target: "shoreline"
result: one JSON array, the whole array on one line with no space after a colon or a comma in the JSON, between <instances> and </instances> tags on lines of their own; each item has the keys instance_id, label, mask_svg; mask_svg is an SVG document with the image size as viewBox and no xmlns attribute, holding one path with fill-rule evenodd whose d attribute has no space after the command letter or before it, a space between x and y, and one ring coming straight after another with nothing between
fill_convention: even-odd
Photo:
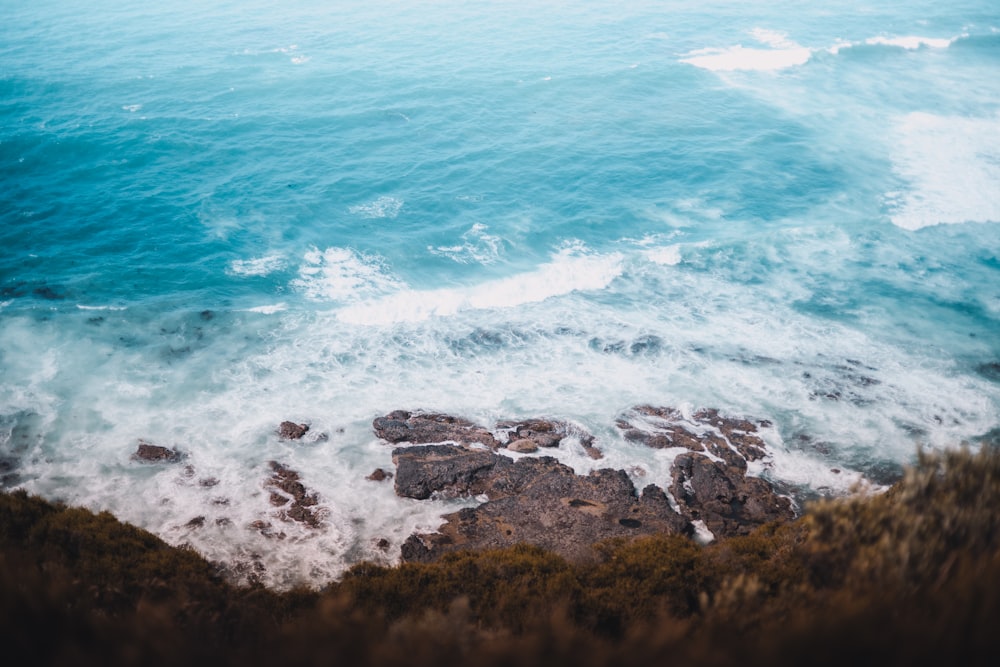
<instances>
[{"instance_id":1,"label":"shoreline","mask_svg":"<svg viewBox=\"0 0 1000 667\"><path fill-rule=\"evenodd\" d=\"M688 537L663 535L605 541L595 563L577 564L534 546L452 552L433 562L384 567L364 562L319 592L297 589L280 594L258 586L237 587L222 580L211 564L189 549L174 547L107 514L56 505L20 492L0 494L3 626L11 631L4 651L16 657L33 653L33 663L122 664L170 664L206 657L220 664L262 664L279 658L317 665L337 656L354 664L439 664L462 658L479 658L486 664L608 664L643 664L669 656L696 664L800 664L805 658L831 665L862 655L886 664L931 664L944 658L982 665L1000 646L994 630L1000 610L1000 450L986 446L974 455L963 449L923 456L888 493L817 503L798 519L774 523L701 547Z\"/></svg>"}]
</instances>

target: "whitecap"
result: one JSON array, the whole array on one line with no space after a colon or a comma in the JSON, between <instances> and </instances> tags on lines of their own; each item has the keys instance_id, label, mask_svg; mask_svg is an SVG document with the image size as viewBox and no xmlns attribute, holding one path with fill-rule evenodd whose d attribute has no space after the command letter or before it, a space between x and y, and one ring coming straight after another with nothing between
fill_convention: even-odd
<instances>
[{"instance_id":1,"label":"whitecap","mask_svg":"<svg viewBox=\"0 0 1000 667\"><path fill-rule=\"evenodd\" d=\"M87 305L77 304L76 306L79 310L92 311L123 311L127 308L123 306L91 306Z\"/></svg>"},{"instance_id":2,"label":"whitecap","mask_svg":"<svg viewBox=\"0 0 1000 667\"><path fill-rule=\"evenodd\" d=\"M279 255L269 255L265 256L243 260L235 260L230 263L227 272L233 275L245 277L258 276L265 276L284 267L284 259Z\"/></svg>"},{"instance_id":3,"label":"whitecap","mask_svg":"<svg viewBox=\"0 0 1000 667\"><path fill-rule=\"evenodd\" d=\"M886 200L891 210L891 222L904 229L915 230L935 224L973 222L1000 222L1000 116L989 118L950 117L918 112L906 115L897 123L895 141L891 154L894 172L908 184L905 191L886 193Z\"/></svg>"},{"instance_id":4,"label":"whitecap","mask_svg":"<svg viewBox=\"0 0 1000 667\"><path fill-rule=\"evenodd\" d=\"M453 315L462 311L510 308L577 291L603 290L616 278L622 274L622 256L617 253L606 255L579 255L573 248L567 248L556 255L551 262L539 266L536 270L463 288L447 288L421 291L415 290L404 290L377 299L348 306L338 312L338 319L351 324L381 325L399 322L412 322Z\"/></svg>"},{"instance_id":5,"label":"whitecap","mask_svg":"<svg viewBox=\"0 0 1000 667\"><path fill-rule=\"evenodd\" d=\"M372 219L380 219L387 218L391 219L397 217L404 203L402 200L389 196L381 196L369 203L356 205L349 207L349 212L362 217Z\"/></svg>"},{"instance_id":6,"label":"whitecap","mask_svg":"<svg viewBox=\"0 0 1000 667\"><path fill-rule=\"evenodd\" d=\"M347 248L332 247L322 251L315 247L305 254L303 263L299 270L299 277L291 283L293 287L300 290L311 299L352 302L358 299L370 298L403 288L404 284L388 273L379 257L362 254Z\"/></svg>"},{"instance_id":7,"label":"whitecap","mask_svg":"<svg viewBox=\"0 0 1000 667\"><path fill-rule=\"evenodd\" d=\"M132 104L128 105L124 105L120 108L131 113L134 113L142 109L143 104Z\"/></svg>"},{"instance_id":8,"label":"whitecap","mask_svg":"<svg viewBox=\"0 0 1000 667\"><path fill-rule=\"evenodd\" d=\"M689 52L680 61L709 71L776 71L804 64L810 59L812 51L804 47L781 49L764 49L746 48L739 45L723 49L705 49Z\"/></svg>"},{"instance_id":9,"label":"whitecap","mask_svg":"<svg viewBox=\"0 0 1000 667\"><path fill-rule=\"evenodd\" d=\"M771 48L749 48L739 45L723 48L708 48L689 52L681 58L681 62L712 71L776 71L804 64L811 58L812 50L796 43L788 38L787 33L755 27L750 33L753 39Z\"/></svg>"},{"instance_id":10,"label":"whitecap","mask_svg":"<svg viewBox=\"0 0 1000 667\"><path fill-rule=\"evenodd\" d=\"M254 307L246 309L246 312L265 314L273 314L287 310L287 305L283 302L281 303Z\"/></svg>"}]
</instances>

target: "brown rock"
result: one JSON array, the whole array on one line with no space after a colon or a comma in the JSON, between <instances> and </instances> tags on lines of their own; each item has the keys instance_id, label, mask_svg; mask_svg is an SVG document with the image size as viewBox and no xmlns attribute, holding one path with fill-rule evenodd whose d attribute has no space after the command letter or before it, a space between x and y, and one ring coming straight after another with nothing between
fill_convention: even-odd
<instances>
[{"instance_id":1,"label":"brown rock","mask_svg":"<svg viewBox=\"0 0 1000 667\"><path fill-rule=\"evenodd\" d=\"M514 452L523 453L529 453L536 452L539 447L535 440L525 438L509 442L506 446L507 449Z\"/></svg>"},{"instance_id":2,"label":"brown rock","mask_svg":"<svg viewBox=\"0 0 1000 667\"><path fill-rule=\"evenodd\" d=\"M153 463L166 462L171 463L180 461L184 456L175 449L169 449L165 447L150 444L144 441L140 440L136 452L132 455L132 459L146 463Z\"/></svg>"},{"instance_id":3,"label":"brown rock","mask_svg":"<svg viewBox=\"0 0 1000 667\"><path fill-rule=\"evenodd\" d=\"M486 450L473 450L451 445L426 445L415 447L399 448L393 451L393 460L397 467L394 485L397 495L421 500L429 498L433 494L449 497L468 495L477 495L484 492L489 478L497 464L502 461L513 462L509 459Z\"/></svg>"},{"instance_id":4,"label":"brown rock","mask_svg":"<svg viewBox=\"0 0 1000 667\"><path fill-rule=\"evenodd\" d=\"M431 413L412 413L404 411L395 411L383 417L376 418L373 422L373 429L378 437L393 444L408 442L415 444L454 442L467 445L475 443L482 444L494 449L499 446L492 434L484 428L464 419L443 414Z\"/></svg>"},{"instance_id":5,"label":"brown rock","mask_svg":"<svg viewBox=\"0 0 1000 667\"><path fill-rule=\"evenodd\" d=\"M542 419L531 419L518 422L512 421L498 422L497 428L508 430L507 446L509 447L511 443L523 440L530 440L538 447L557 447L565 436L567 432L566 424Z\"/></svg>"},{"instance_id":6,"label":"brown rock","mask_svg":"<svg viewBox=\"0 0 1000 667\"><path fill-rule=\"evenodd\" d=\"M309 426L306 424L298 424L288 421L283 421L279 426L278 433L280 438L284 440L300 440L309 430Z\"/></svg>"},{"instance_id":7,"label":"brown rock","mask_svg":"<svg viewBox=\"0 0 1000 667\"><path fill-rule=\"evenodd\" d=\"M685 514L692 520L701 520L716 537L746 534L762 524L777 520L791 520L794 516L790 500L777 494L768 482L760 478L746 476L744 467L730 466L697 453L683 453L673 463L671 491Z\"/></svg>"},{"instance_id":8,"label":"brown rock","mask_svg":"<svg viewBox=\"0 0 1000 667\"><path fill-rule=\"evenodd\" d=\"M378 468L365 478L368 480L379 482L392 478L393 474L388 472L381 468Z\"/></svg>"},{"instance_id":9,"label":"brown rock","mask_svg":"<svg viewBox=\"0 0 1000 667\"><path fill-rule=\"evenodd\" d=\"M437 534L412 535L402 546L403 560L427 561L456 549L483 549L503 547L525 542L541 546L576 561L587 561L595 556L591 545L604 539L662 533L691 533L690 524L672 509L663 491L649 486L640 498L625 472L620 470L601 470L582 476L550 457L528 457L517 460L484 451L471 451L459 447L429 446L395 450L394 455L398 462L397 492L413 490L411 497L427 497L436 492L485 494L489 499L485 504L444 516L446 522Z\"/></svg>"},{"instance_id":10,"label":"brown rock","mask_svg":"<svg viewBox=\"0 0 1000 667\"><path fill-rule=\"evenodd\" d=\"M746 462L762 459L765 455L766 443L757 435L758 427L771 424L767 422L755 423L745 419L721 416L716 409L702 409L687 418L678 410L668 407L655 407L646 405L634 408L617 421L617 425L623 432L624 439L655 448L684 448L694 452L706 451L726 461L727 465L746 468Z\"/></svg>"}]
</instances>

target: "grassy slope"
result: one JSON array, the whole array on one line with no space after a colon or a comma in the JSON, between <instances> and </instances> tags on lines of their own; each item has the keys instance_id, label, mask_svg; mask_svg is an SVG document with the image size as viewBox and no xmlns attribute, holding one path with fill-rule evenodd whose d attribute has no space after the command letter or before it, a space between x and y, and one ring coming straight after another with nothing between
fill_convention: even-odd
<instances>
[{"instance_id":1,"label":"grassy slope","mask_svg":"<svg viewBox=\"0 0 1000 667\"><path fill-rule=\"evenodd\" d=\"M477 665L730 664L843 664L860 660L896 664L994 664L1000 640L1000 452L986 448L980 453L956 452L922 459L888 495L818 504L801 520L701 547L682 537L659 537L602 545L603 561L593 566L576 566L534 547L449 555L437 563L384 568L362 563L325 591L277 594L260 588L235 588L217 577L212 566L192 551L176 548L107 514L60 506L20 493L0 495L0 622L2 655L36 664L187 664L196 659L228 664L445 665L473 660Z\"/></svg>"}]
</instances>

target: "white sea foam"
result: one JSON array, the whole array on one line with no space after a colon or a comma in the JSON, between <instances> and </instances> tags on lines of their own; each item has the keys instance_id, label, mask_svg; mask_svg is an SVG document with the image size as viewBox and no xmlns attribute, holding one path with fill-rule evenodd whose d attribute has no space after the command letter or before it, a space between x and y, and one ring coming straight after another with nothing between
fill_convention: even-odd
<instances>
[{"instance_id":1,"label":"white sea foam","mask_svg":"<svg viewBox=\"0 0 1000 667\"><path fill-rule=\"evenodd\" d=\"M389 196L381 196L371 202L357 205L349 207L349 212L364 218L373 219L382 219L386 218L391 219L397 217L402 208L404 203L402 200Z\"/></svg>"},{"instance_id":2,"label":"white sea foam","mask_svg":"<svg viewBox=\"0 0 1000 667\"><path fill-rule=\"evenodd\" d=\"M886 198L891 210L891 221L903 229L914 230L936 224L972 222L1000 222L1000 116L989 118L973 118L936 115L919 112L904 116L897 125L892 153L893 171L909 185L905 191L887 193Z\"/></svg>"},{"instance_id":3,"label":"white sea foam","mask_svg":"<svg viewBox=\"0 0 1000 667\"><path fill-rule=\"evenodd\" d=\"M959 38L933 38L914 36L900 36L894 37L879 36L867 39L866 38L865 43L871 45L881 45L898 47L909 50L915 50L922 47L935 48L947 48Z\"/></svg>"},{"instance_id":4,"label":"white sea foam","mask_svg":"<svg viewBox=\"0 0 1000 667\"><path fill-rule=\"evenodd\" d=\"M770 47L766 49L750 48L739 45L723 48L708 48L689 52L681 58L681 62L712 71L776 71L804 64L811 58L812 50L802 46L789 39L786 33L770 30L756 28L749 33L757 41Z\"/></svg>"},{"instance_id":5,"label":"white sea foam","mask_svg":"<svg viewBox=\"0 0 1000 667\"><path fill-rule=\"evenodd\" d=\"M242 260L233 260L228 267L228 272L232 275L247 277L256 276L265 276L283 268L284 266L284 258L280 255L274 254L260 257Z\"/></svg>"},{"instance_id":6,"label":"white sea foam","mask_svg":"<svg viewBox=\"0 0 1000 667\"><path fill-rule=\"evenodd\" d=\"M655 248L646 251L646 256L649 260L658 264L671 266L679 264L682 260L682 257L679 244L670 246Z\"/></svg>"},{"instance_id":7,"label":"white sea foam","mask_svg":"<svg viewBox=\"0 0 1000 667\"><path fill-rule=\"evenodd\" d=\"M559 253L551 262L541 266L534 271L463 288L448 288L422 291L405 290L371 301L359 303L341 309L338 314L341 321L355 324L382 325L398 322L413 322L435 317L449 316L463 311L510 308L528 303L539 302L555 296L583 290L598 290L606 287L622 272L621 255L578 255L570 249Z\"/></svg>"},{"instance_id":8,"label":"white sea foam","mask_svg":"<svg viewBox=\"0 0 1000 667\"><path fill-rule=\"evenodd\" d=\"M128 105L124 105L120 108L131 113L134 113L142 109L143 104L132 104Z\"/></svg>"},{"instance_id":9,"label":"white sea foam","mask_svg":"<svg viewBox=\"0 0 1000 667\"><path fill-rule=\"evenodd\" d=\"M273 314L287 310L287 304L283 302L280 303L249 308L246 312L251 312L265 314Z\"/></svg>"},{"instance_id":10,"label":"white sea foam","mask_svg":"<svg viewBox=\"0 0 1000 667\"><path fill-rule=\"evenodd\" d=\"M78 304L77 303L76 307L81 310L104 311L123 311L128 308L124 306L94 306Z\"/></svg>"},{"instance_id":11,"label":"white sea foam","mask_svg":"<svg viewBox=\"0 0 1000 667\"><path fill-rule=\"evenodd\" d=\"M705 545L710 543L715 540L715 536L702 520L695 520L691 522L694 529L694 540L700 544Z\"/></svg>"},{"instance_id":12,"label":"white sea foam","mask_svg":"<svg viewBox=\"0 0 1000 667\"><path fill-rule=\"evenodd\" d=\"M403 288L403 284L387 272L380 258L362 254L350 249L333 247L322 251L315 248L306 253L303 264L299 267L299 278L292 282L293 287L300 290L310 298L318 300L348 302L374 297Z\"/></svg>"},{"instance_id":13,"label":"white sea foam","mask_svg":"<svg viewBox=\"0 0 1000 667\"><path fill-rule=\"evenodd\" d=\"M804 64L810 59L812 51L808 48L764 49L746 48L742 46L735 46L722 49L714 48L692 51L682 57L681 62L712 71L776 71Z\"/></svg>"},{"instance_id":14,"label":"white sea foam","mask_svg":"<svg viewBox=\"0 0 1000 667\"><path fill-rule=\"evenodd\" d=\"M482 264L491 264L496 262L504 248L504 241L500 236L489 234L487 226L481 223L476 223L461 236L462 243L449 246L428 246L428 251L432 254L446 257L461 264L477 263Z\"/></svg>"}]
</instances>

